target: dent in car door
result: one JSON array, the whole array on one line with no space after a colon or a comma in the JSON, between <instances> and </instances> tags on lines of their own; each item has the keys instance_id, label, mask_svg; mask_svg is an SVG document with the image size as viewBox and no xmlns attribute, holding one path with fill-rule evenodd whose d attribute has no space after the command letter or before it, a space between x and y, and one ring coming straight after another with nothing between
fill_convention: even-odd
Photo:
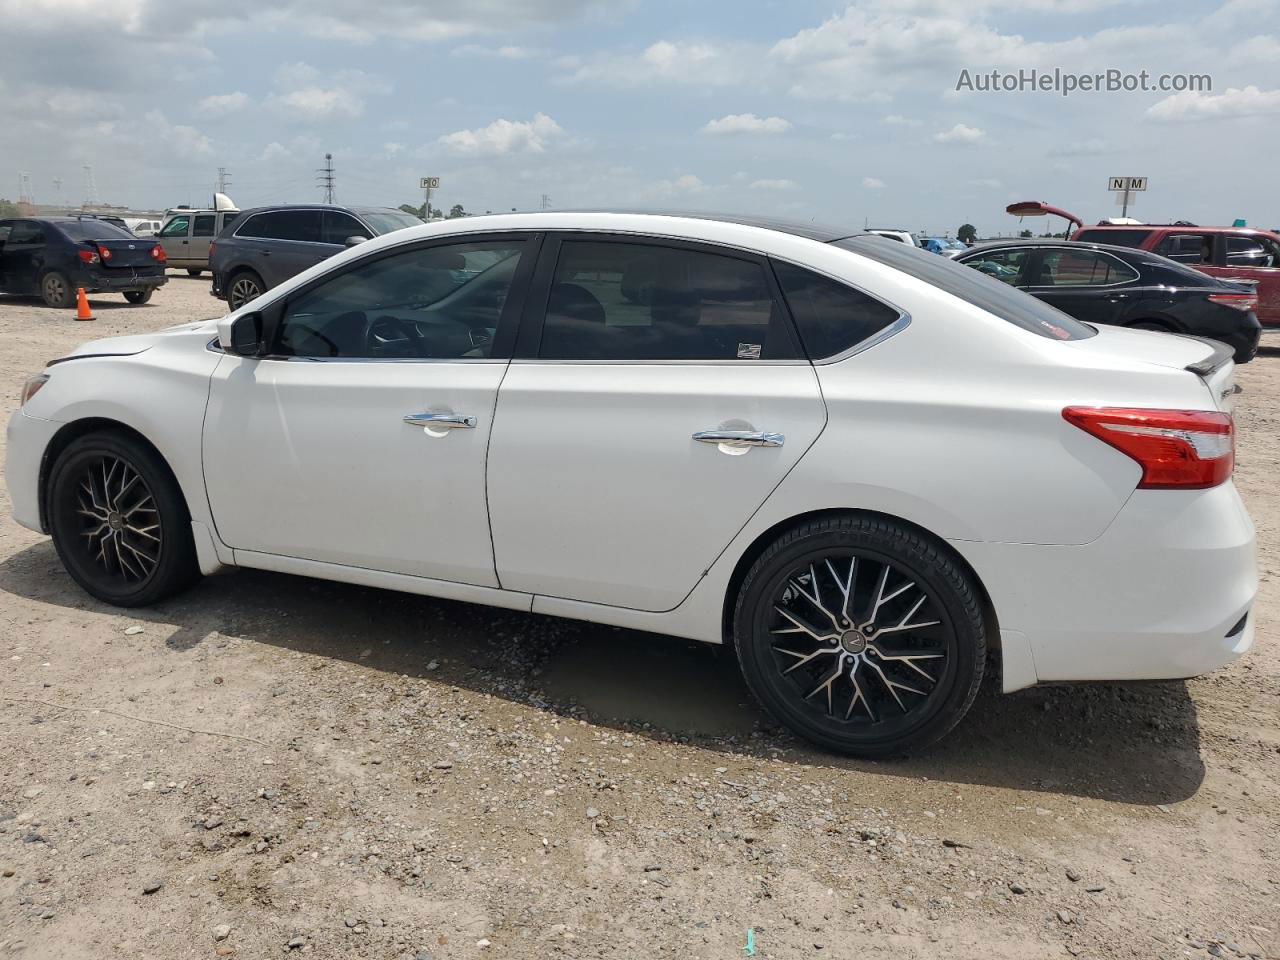
<instances>
[{"instance_id":1,"label":"dent in car door","mask_svg":"<svg viewBox=\"0 0 1280 960\"><path fill-rule=\"evenodd\" d=\"M651 611L674 609L814 441L826 422L814 367L800 356L770 272L751 256L646 240L591 237L547 243L531 301L541 301L521 327L523 358L514 359L499 391L487 484L498 574L504 589Z\"/></svg>"}]
</instances>

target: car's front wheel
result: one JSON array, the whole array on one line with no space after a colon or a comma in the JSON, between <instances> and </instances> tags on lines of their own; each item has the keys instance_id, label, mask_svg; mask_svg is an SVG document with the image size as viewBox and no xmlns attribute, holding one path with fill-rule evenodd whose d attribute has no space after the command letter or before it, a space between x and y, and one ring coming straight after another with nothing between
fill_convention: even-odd
<instances>
[{"instance_id":1,"label":"car's front wheel","mask_svg":"<svg viewBox=\"0 0 1280 960\"><path fill-rule=\"evenodd\" d=\"M144 290L128 291L124 292L125 299L131 304L140 305L147 303L151 298L155 288L148 288Z\"/></svg>"},{"instance_id":2,"label":"car's front wheel","mask_svg":"<svg viewBox=\"0 0 1280 960\"><path fill-rule=\"evenodd\" d=\"M228 301L231 309L235 310L266 292L262 279L256 274L248 270L235 273L230 279L228 286Z\"/></svg>"},{"instance_id":3,"label":"car's front wheel","mask_svg":"<svg viewBox=\"0 0 1280 960\"><path fill-rule=\"evenodd\" d=\"M189 514L179 486L164 461L145 444L125 434L116 432L97 432L75 439L57 458L49 474L47 490L48 519L56 551L70 575L91 595L110 604L128 607L148 605L179 591L197 578L198 570Z\"/></svg>"},{"instance_id":4,"label":"car's front wheel","mask_svg":"<svg viewBox=\"0 0 1280 960\"><path fill-rule=\"evenodd\" d=\"M774 716L799 735L832 750L868 757L896 756L932 743L950 731L967 712L978 692L985 664L985 623L977 591L960 564L943 548L915 530L882 518L850 515L813 520L788 531L763 552L744 579L735 608L733 632L741 667L750 690Z\"/></svg>"}]
</instances>

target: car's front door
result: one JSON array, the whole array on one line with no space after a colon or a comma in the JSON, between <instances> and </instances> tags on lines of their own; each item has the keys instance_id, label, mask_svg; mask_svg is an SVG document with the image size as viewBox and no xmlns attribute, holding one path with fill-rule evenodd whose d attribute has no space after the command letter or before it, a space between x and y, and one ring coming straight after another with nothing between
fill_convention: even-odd
<instances>
[{"instance_id":1,"label":"car's front door","mask_svg":"<svg viewBox=\"0 0 1280 960\"><path fill-rule=\"evenodd\" d=\"M1024 290L1079 320L1093 323L1116 324L1141 300L1142 291L1137 272L1113 255L1097 250L1055 247L1041 248Z\"/></svg>"},{"instance_id":2,"label":"car's front door","mask_svg":"<svg viewBox=\"0 0 1280 960\"><path fill-rule=\"evenodd\" d=\"M385 251L352 264L264 311L271 345L267 358L223 357L213 376L203 438L203 457L208 495L219 538L234 549L479 585L496 586L485 491L486 457L496 399L537 238L520 234L440 241Z\"/></svg>"},{"instance_id":3,"label":"car's front door","mask_svg":"<svg viewBox=\"0 0 1280 960\"><path fill-rule=\"evenodd\" d=\"M800 351L767 261L755 255L700 245L598 235L566 234L545 243L514 358L500 390L491 445L488 488L497 570L503 588L655 612L676 607L818 436L826 420L815 371Z\"/></svg>"},{"instance_id":4,"label":"car's front door","mask_svg":"<svg viewBox=\"0 0 1280 960\"><path fill-rule=\"evenodd\" d=\"M179 214L170 218L164 225L157 236L165 255L167 264L174 267L187 267L192 263L191 242L190 236L193 218L192 214Z\"/></svg>"},{"instance_id":5,"label":"car's front door","mask_svg":"<svg viewBox=\"0 0 1280 960\"><path fill-rule=\"evenodd\" d=\"M11 294L31 294L39 292L41 275L45 269L46 239L44 229L39 222L31 220L14 220L7 223L8 228L0 254L0 288Z\"/></svg>"},{"instance_id":6,"label":"car's front door","mask_svg":"<svg viewBox=\"0 0 1280 960\"><path fill-rule=\"evenodd\" d=\"M304 271L327 257L333 251L321 241L321 210L304 208L275 210L256 214L242 227L237 230L237 238L253 241L245 245L250 260L269 288Z\"/></svg>"}]
</instances>

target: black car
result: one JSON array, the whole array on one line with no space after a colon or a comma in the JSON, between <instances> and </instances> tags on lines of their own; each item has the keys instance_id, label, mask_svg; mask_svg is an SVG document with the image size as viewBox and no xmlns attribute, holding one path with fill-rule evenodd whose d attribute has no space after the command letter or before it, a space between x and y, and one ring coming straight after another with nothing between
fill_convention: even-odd
<instances>
[{"instance_id":1,"label":"black car","mask_svg":"<svg viewBox=\"0 0 1280 960\"><path fill-rule=\"evenodd\" d=\"M988 243L960 254L955 259L1031 294L1081 321L1203 336L1226 343L1234 349L1237 364L1247 362L1256 354L1261 328L1256 315L1257 293L1251 285L1214 278L1164 257L1141 250L1104 244L1043 240Z\"/></svg>"},{"instance_id":2,"label":"black car","mask_svg":"<svg viewBox=\"0 0 1280 960\"><path fill-rule=\"evenodd\" d=\"M166 283L164 251L152 240L135 237L132 233L96 217L50 217L0 220L0 293L41 296L49 306L67 308L74 304L77 287L89 292L121 292L131 304L146 304L156 288Z\"/></svg>"},{"instance_id":3,"label":"black car","mask_svg":"<svg viewBox=\"0 0 1280 960\"><path fill-rule=\"evenodd\" d=\"M213 275L212 295L228 301L233 310L273 287L347 247L395 230L424 224L419 218L395 209L372 207L342 207L326 205L281 205L245 210L219 234L210 248L209 265Z\"/></svg>"}]
</instances>

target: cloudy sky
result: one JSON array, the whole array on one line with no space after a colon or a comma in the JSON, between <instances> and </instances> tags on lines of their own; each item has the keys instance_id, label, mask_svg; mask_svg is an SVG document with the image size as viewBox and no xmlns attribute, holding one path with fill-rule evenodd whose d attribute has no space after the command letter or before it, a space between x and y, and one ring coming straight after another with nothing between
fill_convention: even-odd
<instances>
[{"instance_id":1,"label":"cloudy sky","mask_svg":"<svg viewBox=\"0 0 1280 960\"><path fill-rule=\"evenodd\" d=\"M555 207L653 206L742 211L942 232L969 221L985 233L1017 228L1002 208L1014 200L1045 200L1093 219L1118 214L1106 177L1143 174L1151 180L1135 211L1139 217L1280 226L1280 183L1273 174L1280 141L1280 0L863 0L842 6L812 1L660 0L0 0L0 196L16 197L20 172L28 172L37 202L80 202L86 193L84 163L93 164L99 200L155 207L206 201L220 165L230 170L232 196L240 205L320 199L314 171L333 152L339 201L393 205L420 200L419 175L441 176L440 203L475 211L537 208L544 193ZM1212 92L987 93L955 90L960 75L1029 69L1211 75Z\"/></svg>"}]
</instances>

